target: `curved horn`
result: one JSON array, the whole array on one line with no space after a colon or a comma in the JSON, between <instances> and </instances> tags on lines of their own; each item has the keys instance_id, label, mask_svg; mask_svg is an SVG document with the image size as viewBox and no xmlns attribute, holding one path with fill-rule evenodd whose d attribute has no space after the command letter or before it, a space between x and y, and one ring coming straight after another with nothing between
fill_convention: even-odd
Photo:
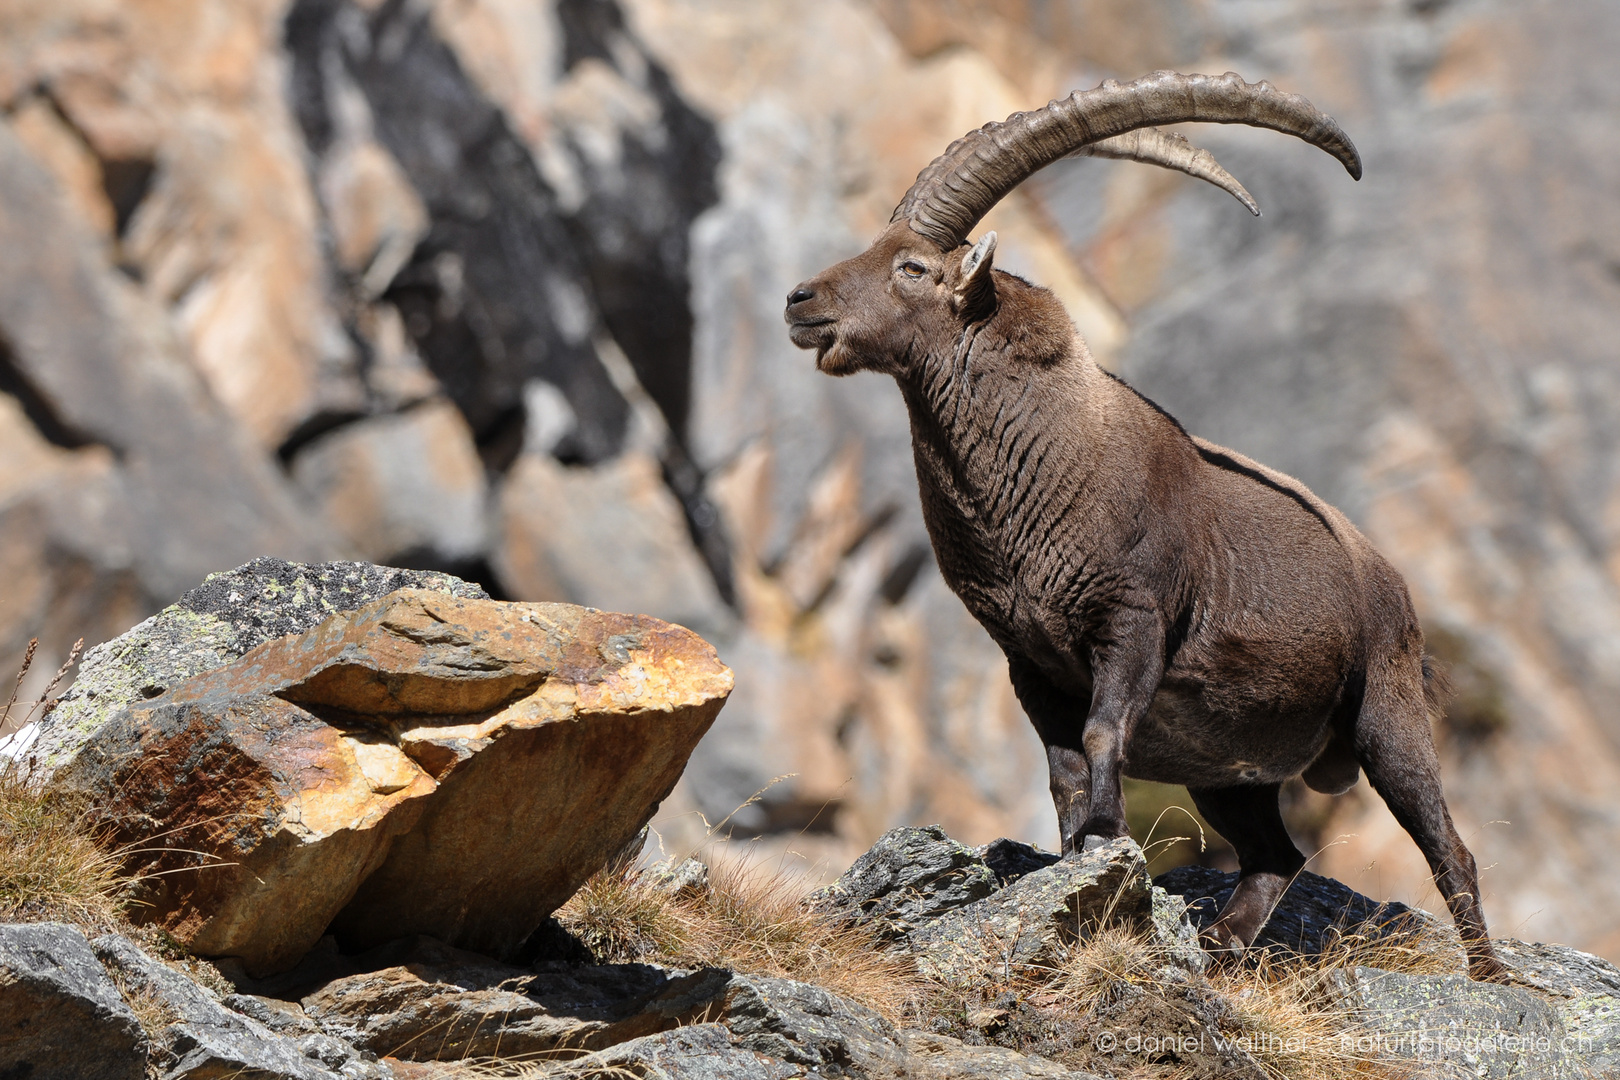
<instances>
[{"instance_id":1,"label":"curved horn","mask_svg":"<svg viewBox=\"0 0 1620 1080\"><path fill-rule=\"evenodd\" d=\"M1340 159L1352 177L1360 179L1361 163L1357 151L1337 123L1299 96L1280 92L1265 81L1250 85L1234 72L1217 78L1160 71L1124 85L1110 79L1091 91L1078 91L1039 110L1014 114L1001 123L991 123L959 139L922 171L891 217L891 221L908 220L914 230L948 250L961 244L976 223L1006 194L1041 167L1094 143L1156 124L1187 122L1239 123L1275 130L1301 138Z\"/></svg>"},{"instance_id":2,"label":"curved horn","mask_svg":"<svg viewBox=\"0 0 1620 1080\"><path fill-rule=\"evenodd\" d=\"M1155 128L1143 128L1088 144L1075 151L1072 156L1088 156L1141 162L1175 170L1216 185L1235 197L1256 216L1261 216L1258 204L1240 182L1222 167L1208 151L1194 146L1183 136Z\"/></svg>"}]
</instances>

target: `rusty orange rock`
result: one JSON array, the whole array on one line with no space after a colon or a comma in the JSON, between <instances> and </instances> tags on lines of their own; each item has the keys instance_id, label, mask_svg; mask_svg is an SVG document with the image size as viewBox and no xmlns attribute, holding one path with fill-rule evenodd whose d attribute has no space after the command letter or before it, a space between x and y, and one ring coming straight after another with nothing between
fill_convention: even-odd
<instances>
[{"instance_id":1,"label":"rusty orange rock","mask_svg":"<svg viewBox=\"0 0 1620 1080\"><path fill-rule=\"evenodd\" d=\"M289 968L330 928L355 948L414 933L497 956L510 952L648 821L731 691L731 673L697 634L659 620L558 604L503 603L406 588L301 634L268 641L232 663L114 715L53 780L59 788L87 794L122 842L141 881L142 913L203 956L238 956L252 975Z\"/></svg>"}]
</instances>

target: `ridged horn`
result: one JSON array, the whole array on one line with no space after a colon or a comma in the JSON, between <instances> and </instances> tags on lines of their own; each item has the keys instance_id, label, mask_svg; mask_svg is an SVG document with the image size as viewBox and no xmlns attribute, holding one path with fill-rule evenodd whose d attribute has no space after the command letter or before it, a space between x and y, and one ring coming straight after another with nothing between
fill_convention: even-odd
<instances>
[{"instance_id":1,"label":"ridged horn","mask_svg":"<svg viewBox=\"0 0 1620 1080\"><path fill-rule=\"evenodd\" d=\"M1256 216L1260 216L1260 207L1242 184L1218 163L1209 151L1193 146L1184 136L1154 128L1143 128L1091 143L1076 150L1072 156L1088 156L1141 162L1179 171L1223 189L1237 199Z\"/></svg>"},{"instance_id":2,"label":"ridged horn","mask_svg":"<svg viewBox=\"0 0 1620 1080\"><path fill-rule=\"evenodd\" d=\"M1160 71L1123 85L1111 79L1090 91L1078 91L1039 110L1014 114L1001 123L991 123L959 139L922 171L893 214L890 221L908 220L912 229L948 250L960 245L983 216L1010 191L1040 168L1093 144L1153 125L1187 122L1235 123L1267 128L1295 136L1337 157L1354 179L1361 176L1361 160L1352 143L1337 123L1300 96L1281 92L1265 81L1250 85L1234 72L1217 77Z\"/></svg>"}]
</instances>

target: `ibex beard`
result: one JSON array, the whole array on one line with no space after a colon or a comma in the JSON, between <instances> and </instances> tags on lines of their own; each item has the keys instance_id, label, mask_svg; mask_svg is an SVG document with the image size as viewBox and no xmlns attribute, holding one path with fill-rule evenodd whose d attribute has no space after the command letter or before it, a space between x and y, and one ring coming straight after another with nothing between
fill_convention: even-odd
<instances>
[{"instance_id":1,"label":"ibex beard","mask_svg":"<svg viewBox=\"0 0 1620 1080\"><path fill-rule=\"evenodd\" d=\"M1476 866L1445 806L1430 719L1441 698L1405 582L1350 521L1294 479L1188 433L1168 414L1095 364L1054 294L994 268L995 233L967 245L969 233L995 203L1036 170L1070 153L1126 158L1186 172L1224 188L1258 214L1253 199L1208 153L1150 125L1198 121L1250 124L1292 134L1334 155L1359 179L1360 157L1337 123L1299 97L1229 74L1220 78L1160 72L1129 84L1108 83L970 133L925 168L871 248L799 285L788 297L790 336L830 375L876 370L896 379L908 410L924 517L941 573L1007 655L1014 687L1045 747L1064 854L1127 834L1121 776L1185 785L1200 812L1237 850L1241 879L1204 939L1211 951L1231 957L1251 945L1306 859L1292 842L1278 807L1279 786L1294 776L1331 795L1348 790L1363 772L1426 857L1464 942L1473 978L1504 979L1481 912Z\"/></svg>"}]
</instances>

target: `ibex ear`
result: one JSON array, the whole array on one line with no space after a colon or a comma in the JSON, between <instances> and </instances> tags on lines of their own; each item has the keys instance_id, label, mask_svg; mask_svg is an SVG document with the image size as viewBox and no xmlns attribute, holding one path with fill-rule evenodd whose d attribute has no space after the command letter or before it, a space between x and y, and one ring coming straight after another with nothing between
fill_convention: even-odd
<instances>
[{"instance_id":1,"label":"ibex ear","mask_svg":"<svg viewBox=\"0 0 1620 1080\"><path fill-rule=\"evenodd\" d=\"M997 241L997 234L990 230L963 257L961 279L955 290L955 302L958 313L970 322L988 316L995 306L995 291L992 274L993 257Z\"/></svg>"}]
</instances>

